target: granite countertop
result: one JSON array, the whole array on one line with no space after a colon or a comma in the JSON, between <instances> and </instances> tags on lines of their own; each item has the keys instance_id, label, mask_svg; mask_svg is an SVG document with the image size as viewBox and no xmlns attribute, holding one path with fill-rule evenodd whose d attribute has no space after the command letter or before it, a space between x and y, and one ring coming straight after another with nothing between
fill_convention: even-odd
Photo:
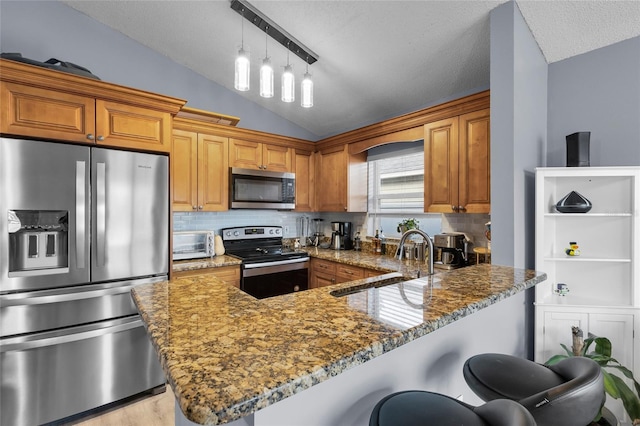
<instances>
[{"instance_id":1,"label":"granite countertop","mask_svg":"<svg viewBox=\"0 0 640 426\"><path fill-rule=\"evenodd\" d=\"M172 268L174 272L179 272L195 270L209 268L213 268L229 266L238 266L241 264L241 260L232 256L222 255L208 258L173 261L173 266Z\"/></svg>"},{"instance_id":2,"label":"granite countertop","mask_svg":"<svg viewBox=\"0 0 640 426\"><path fill-rule=\"evenodd\" d=\"M132 293L167 377L185 417L198 424L223 424L250 414L385 353L545 280L545 273L486 264L481 264L404 282L384 285L401 279L402 274L395 273L259 300L211 276L184 277L161 283L137 286ZM365 253L324 251L319 249L313 256L328 258L338 256L344 261L370 268L402 270L401 262ZM377 317L371 305L381 303L389 297L406 301L411 320L391 321Z\"/></svg>"}]
</instances>

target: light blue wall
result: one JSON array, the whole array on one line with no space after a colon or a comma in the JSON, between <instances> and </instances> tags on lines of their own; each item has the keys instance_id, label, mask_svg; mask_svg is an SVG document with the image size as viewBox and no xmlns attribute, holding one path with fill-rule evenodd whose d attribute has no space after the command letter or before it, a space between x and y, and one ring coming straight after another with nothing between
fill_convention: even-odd
<instances>
[{"instance_id":1,"label":"light blue wall","mask_svg":"<svg viewBox=\"0 0 640 426\"><path fill-rule=\"evenodd\" d=\"M310 140L318 140L317 136L200 75L112 29L57 1L13 1L1 0L0 5L0 51L5 52L18 52L27 58L44 61L52 57L84 66L105 81L171 96L187 100L189 106L240 117L240 127L263 131Z\"/></svg>"},{"instance_id":2,"label":"light blue wall","mask_svg":"<svg viewBox=\"0 0 640 426\"><path fill-rule=\"evenodd\" d=\"M548 108L548 153L547 162L549 166L566 166L566 135L581 131L591 131L590 148L590 166L640 166L640 36L611 45L549 65Z\"/></svg>"},{"instance_id":3,"label":"light blue wall","mask_svg":"<svg viewBox=\"0 0 640 426\"><path fill-rule=\"evenodd\" d=\"M535 265L534 250L535 244L534 213L534 168L543 165L547 130L547 64L515 3L510 1L491 11L491 180L492 206L491 210L492 232L492 263L532 269Z\"/></svg>"}]
</instances>

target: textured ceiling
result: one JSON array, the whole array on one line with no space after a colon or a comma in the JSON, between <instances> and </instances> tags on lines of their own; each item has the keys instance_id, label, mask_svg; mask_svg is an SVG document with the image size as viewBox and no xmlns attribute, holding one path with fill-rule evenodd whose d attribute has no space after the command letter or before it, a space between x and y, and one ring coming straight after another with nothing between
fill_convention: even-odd
<instances>
[{"instance_id":1,"label":"textured ceiling","mask_svg":"<svg viewBox=\"0 0 640 426\"><path fill-rule=\"evenodd\" d=\"M252 89L248 92L235 92L322 138L418 109L455 94L489 86L489 12L506 0L490 1L274 1L254 0L250 3L316 53L320 59L309 68L315 82L314 108L301 108L298 98L293 105L279 101L279 86L276 82L276 97L267 100L258 96L257 65L265 55L265 34L245 20L244 44L250 51L252 62ZM62 1L70 6L233 91L233 74L234 60L240 41L241 18L226 0L202 1ZM523 16L549 63L640 35L640 1L556 1L516 1ZM286 49L269 39L269 55L277 71L286 64ZM291 54L291 61L298 80L304 72L305 62Z\"/></svg>"}]
</instances>

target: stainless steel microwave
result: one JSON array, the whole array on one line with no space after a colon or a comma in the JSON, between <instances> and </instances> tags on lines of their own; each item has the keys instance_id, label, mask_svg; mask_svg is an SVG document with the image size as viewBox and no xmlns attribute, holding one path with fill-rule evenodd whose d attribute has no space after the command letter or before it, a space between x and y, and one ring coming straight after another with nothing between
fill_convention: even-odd
<instances>
[{"instance_id":1,"label":"stainless steel microwave","mask_svg":"<svg viewBox=\"0 0 640 426\"><path fill-rule=\"evenodd\" d=\"M291 210L295 208L295 174L287 172L279 172L260 170L235 168L231 168L230 183L230 204L232 209L268 209Z\"/></svg>"}]
</instances>

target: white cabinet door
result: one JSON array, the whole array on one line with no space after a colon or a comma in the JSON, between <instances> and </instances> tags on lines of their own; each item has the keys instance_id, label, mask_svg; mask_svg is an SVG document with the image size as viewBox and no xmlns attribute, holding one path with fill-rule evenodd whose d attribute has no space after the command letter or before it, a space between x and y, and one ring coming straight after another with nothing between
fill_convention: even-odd
<instances>
[{"instance_id":1,"label":"white cabinet door","mask_svg":"<svg viewBox=\"0 0 640 426\"><path fill-rule=\"evenodd\" d=\"M566 354L559 344L565 344L571 351L572 341L572 326L580 327L586 335L588 328L588 324L589 314L581 312L568 312L544 311L542 313L544 322L542 346L537 345L538 349L536 359L537 362L544 363L552 356L558 354Z\"/></svg>"},{"instance_id":2,"label":"white cabinet door","mask_svg":"<svg viewBox=\"0 0 640 426\"><path fill-rule=\"evenodd\" d=\"M633 357L634 317L630 314L589 314L589 332L598 337L606 337L612 342L612 357L616 359L623 365L633 370ZM592 351L596 346L592 346Z\"/></svg>"}]
</instances>

